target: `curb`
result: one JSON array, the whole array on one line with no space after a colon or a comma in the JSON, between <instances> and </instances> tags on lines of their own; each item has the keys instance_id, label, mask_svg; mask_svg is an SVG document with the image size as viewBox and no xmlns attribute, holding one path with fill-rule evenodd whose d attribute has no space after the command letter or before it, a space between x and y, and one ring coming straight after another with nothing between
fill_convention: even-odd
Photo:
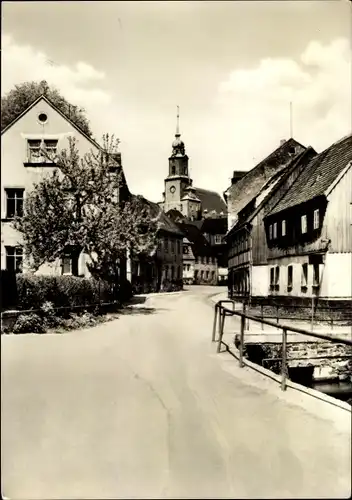
<instances>
[{"instance_id":1,"label":"curb","mask_svg":"<svg viewBox=\"0 0 352 500\"><path fill-rule=\"evenodd\" d=\"M135 297L146 297L144 298L163 296L168 296L180 294L187 292L189 291L187 290L179 290L181 291L169 292L164 292L154 293L146 294L148 293L142 294L137 294L133 296Z\"/></svg>"}]
</instances>

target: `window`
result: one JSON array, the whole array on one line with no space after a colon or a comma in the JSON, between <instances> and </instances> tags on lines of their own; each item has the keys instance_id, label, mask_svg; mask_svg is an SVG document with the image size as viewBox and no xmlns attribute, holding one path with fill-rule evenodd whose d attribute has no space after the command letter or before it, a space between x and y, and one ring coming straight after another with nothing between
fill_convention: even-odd
<instances>
[{"instance_id":1,"label":"window","mask_svg":"<svg viewBox=\"0 0 352 500\"><path fill-rule=\"evenodd\" d=\"M195 270L194 275L195 280L199 279L198 278L198 270Z\"/></svg>"},{"instance_id":2,"label":"window","mask_svg":"<svg viewBox=\"0 0 352 500\"><path fill-rule=\"evenodd\" d=\"M37 163L50 162L51 160L47 158L43 151L44 149L49 158L54 157L57 151L58 140L46 139L42 141L39 139L29 139L28 142L28 163Z\"/></svg>"},{"instance_id":3,"label":"window","mask_svg":"<svg viewBox=\"0 0 352 500\"><path fill-rule=\"evenodd\" d=\"M222 235L215 235L215 244L221 244L222 242Z\"/></svg>"},{"instance_id":4,"label":"window","mask_svg":"<svg viewBox=\"0 0 352 500\"><path fill-rule=\"evenodd\" d=\"M183 247L183 252L184 254L188 254L188 247L186 246Z\"/></svg>"},{"instance_id":5,"label":"window","mask_svg":"<svg viewBox=\"0 0 352 500\"><path fill-rule=\"evenodd\" d=\"M171 170L171 175L175 175L175 165L172 165Z\"/></svg>"},{"instance_id":6,"label":"window","mask_svg":"<svg viewBox=\"0 0 352 500\"><path fill-rule=\"evenodd\" d=\"M38 120L43 124L48 120L48 118L46 114L47 113L40 113L38 116Z\"/></svg>"},{"instance_id":7,"label":"window","mask_svg":"<svg viewBox=\"0 0 352 500\"><path fill-rule=\"evenodd\" d=\"M6 194L6 218L11 220L15 216L22 216L23 212L23 207L24 189L14 189L10 188L5 190Z\"/></svg>"},{"instance_id":8,"label":"window","mask_svg":"<svg viewBox=\"0 0 352 500\"><path fill-rule=\"evenodd\" d=\"M313 263L313 287L318 287L320 283L320 277L319 268L319 264L315 263L314 265Z\"/></svg>"},{"instance_id":9,"label":"window","mask_svg":"<svg viewBox=\"0 0 352 500\"><path fill-rule=\"evenodd\" d=\"M164 242L164 249L165 253L168 253L169 248L168 239L165 239Z\"/></svg>"},{"instance_id":10,"label":"window","mask_svg":"<svg viewBox=\"0 0 352 500\"><path fill-rule=\"evenodd\" d=\"M288 266L287 284L287 289L288 291L292 291L293 283L293 266L291 265Z\"/></svg>"},{"instance_id":11,"label":"window","mask_svg":"<svg viewBox=\"0 0 352 500\"><path fill-rule=\"evenodd\" d=\"M302 266L301 283L301 289L305 289L307 288L308 278L308 264L306 263L305 262Z\"/></svg>"},{"instance_id":12,"label":"window","mask_svg":"<svg viewBox=\"0 0 352 500\"><path fill-rule=\"evenodd\" d=\"M72 274L72 260L71 256L67 255L62 258L62 274Z\"/></svg>"},{"instance_id":13,"label":"window","mask_svg":"<svg viewBox=\"0 0 352 500\"><path fill-rule=\"evenodd\" d=\"M303 234L307 233L307 217L306 215L302 215L301 218L301 233Z\"/></svg>"},{"instance_id":14,"label":"window","mask_svg":"<svg viewBox=\"0 0 352 500\"><path fill-rule=\"evenodd\" d=\"M272 240L273 236L273 227L271 224L269 227L269 240Z\"/></svg>"},{"instance_id":15,"label":"window","mask_svg":"<svg viewBox=\"0 0 352 500\"><path fill-rule=\"evenodd\" d=\"M270 269L270 289L272 290L274 289L275 279L275 269L276 268L272 267Z\"/></svg>"},{"instance_id":16,"label":"window","mask_svg":"<svg viewBox=\"0 0 352 500\"><path fill-rule=\"evenodd\" d=\"M275 271L275 290L279 290L280 278L280 267L278 266L276 266Z\"/></svg>"},{"instance_id":17,"label":"window","mask_svg":"<svg viewBox=\"0 0 352 500\"><path fill-rule=\"evenodd\" d=\"M205 274L205 278L208 279L209 277L209 271L206 271Z\"/></svg>"},{"instance_id":18,"label":"window","mask_svg":"<svg viewBox=\"0 0 352 500\"><path fill-rule=\"evenodd\" d=\"M286 220L283 220L282 223L282 236L286 236Z\"/></svg>"},{"instance_id":19,"label":"window","mask_svg":"<svg viewBox=\"0 0 352 500\"><path fill-rule=\"evenodd\" d=\"M23 260L23 249L20 247L7 246L6 249L6 269L18 273L22 272Z\"/></svg>"},{"instance_id":20,"label":"window","mask_svg":"<svg viewBox=\"0 0 352 500\"><path fill-rule=\"evenodd\" d=\"M171 280L174 280L174 266L171 266Z\"/></svg>"},{"instance_id":21,"label":"window","mask_svg":"<svg viewBox=\"0 0 352 500\"><path fill-rule=\"evenodd\" d=\"M175 252L175 241L173 240L170 241L171 245L171 253L174 254Z\"/></svg>"},{"instance_id":22,"label":"window","mask_svg":"<svg viewBox=\"0 0 352 500\"><path fill-rule=\"evenodd\" d=\"M277 223L276 221L273 225L273 239L276 239L277 237Z\"/></svg>"},{"instance_id":23,"label":"window","mask_svg":"<svg viewBox=\"0 0 352 500\"><path fill-rule=\"evenodd\" d=\"M201 272L200 270L200 279L203 279L204 273L203 269Z\"/></svg>"},{"instance_id":24,"label":"window","mask_svg":"<svg viewBox=\"0 0 352 500\"><path fill-rule=\"evenodd\" d=\"M63 275L67 274L75 276L78 276L78 255L76 252L72 251L66 251L61 260L61 264L62 272Z\"/></svg>"},{"instance_id":25,"label":"window","mask_svg":"<svg viewBox=\"0 0 352 500\"><path fill-rule=\"evenodd\" d=\"M62 274L71 274L74 276L78 276L78 264L79 252L78 252L72 247L66 249L61 259L61 270Z\"/></svg>"},{"instance_id":26,"label":"window","mask_svg":"<svg viewBox=\"0 0 352 500\"><path fill-rule=\"evenodd\" d=\"M28 161L32 163L38 163L36 162L42 161L41 153L40 148L41 150L41 141L39 140L28 140Z\"/></svg>"},{"instance_id":27,"label":"window","mask_svg":"<svg viewBox=\"0 0 352 500\"><path fill-rule=\"evenodd\" d=\"M319 209L315 209L313 215L313 229L318 229L320 225Z\"/></svg>"}]
</instances>

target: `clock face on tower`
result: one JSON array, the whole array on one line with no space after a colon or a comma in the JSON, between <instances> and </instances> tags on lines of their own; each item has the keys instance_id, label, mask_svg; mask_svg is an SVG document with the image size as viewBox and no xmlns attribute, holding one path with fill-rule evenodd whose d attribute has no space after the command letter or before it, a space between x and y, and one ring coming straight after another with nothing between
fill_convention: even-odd
<instances>
[{"instance_id":1,"label":"clock face on tower","mask_svg":"<svg viewBox=\"0 0 352 500\"><path fill-rule=\"evenodd\" d=\"M175 186L171 186L170 188L170 192L173 193L177 190L176 189Z\"/></svg>"}]
</instances>

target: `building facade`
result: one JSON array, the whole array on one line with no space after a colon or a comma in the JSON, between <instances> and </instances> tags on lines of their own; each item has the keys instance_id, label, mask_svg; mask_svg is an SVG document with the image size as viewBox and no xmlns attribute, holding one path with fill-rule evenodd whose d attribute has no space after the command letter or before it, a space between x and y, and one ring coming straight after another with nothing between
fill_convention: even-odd
<instances>
[{"instance_id":1,"label":"building facade","mask_svg":"<svg viewBox=\"0 0 352 500\"><path fill-rule=\"evenodd\" d=\"M67 117L45 97L41 96L9 125L2 132L1 161L2 165L1 188L2 199L1 214L1 269L13 270L17 272L25 272L29 270L27 260L23 254L21 234L12 227L12 222L15 215L21 215L26 196L37 182L41 180L55 169L55 164L42 155L42 148L49 154L54 154L61 149L65 149L69 147L68 137L74 137L81 156L91 151L96 152L101 150L99 144L85 134ZM88 257L83 254L73 255L69 253L52 264L43 264L37 272L47 274L76 274L82 276L90 276L87 267ZM122 169L121 164L121 157L116 155L117 167Z\"/></svg>"},{"instance_id":2,"label":"building facade","mask_svg":"<svg viewBox=\"0 0 352 500\"><path fill-rule=\"evenodd\" d=\"M269 294L290 297L309 298L313 297L332 300L351 299L352 293L352 233L351 229L352 221L352 135L337 142L309 161L293 185L274 207L269 212L264 219L268 250L268 265L267 274Z\"/></svg>"},{"instance_id":3,"label":"building facade","mask_svg":"<svg viewBox=\"0 0 352 500\"><path fill-rule=\"evenodd\" d=\"M157 204L143 198L143 201L151 216L155 218L159 216L156 248L147 256L132 258L128 263L127 278L138 291L162 291L165 286L169 283L182 284L183 276L183 241L184 235L177 225L163 212Z\"/></svg>"}]
</instances>

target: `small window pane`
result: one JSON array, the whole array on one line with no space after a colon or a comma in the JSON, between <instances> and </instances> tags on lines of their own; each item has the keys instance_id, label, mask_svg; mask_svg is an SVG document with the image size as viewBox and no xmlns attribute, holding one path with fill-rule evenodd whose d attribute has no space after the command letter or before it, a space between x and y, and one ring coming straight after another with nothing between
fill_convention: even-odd
<instances>
[{"instance_id":1,"label":"small window pane","mask_svg":"<svg viewBox=\"0 0 352 500\"><path fill-rule=\"evenodd\" d=\"M282 236L285 236L286 234L286 220L283 220L282 223Z\"/></svg>"},{"instance_id":2,"label":"small window pane","mask_svg":"<svg viewBox=\"0 0 352 500\"><path fill-rule=\"evenodd\" d=\"M318 229L320 224L319 215L319 209L315 210L314 211L314 218L313 222L314 226L313 225L314 229Z\"/></svg>"},{"instance_id":3,"label":"small window pane","mask_svg":"<svg viewBox=\"0 0 352 500\"><path fill-rule=\"evenodd\" d=\"M308 233L307 232L307 216L305 215L304 214L301 218L301 230L302 234Z\"/></svg>"}]
</instances>

